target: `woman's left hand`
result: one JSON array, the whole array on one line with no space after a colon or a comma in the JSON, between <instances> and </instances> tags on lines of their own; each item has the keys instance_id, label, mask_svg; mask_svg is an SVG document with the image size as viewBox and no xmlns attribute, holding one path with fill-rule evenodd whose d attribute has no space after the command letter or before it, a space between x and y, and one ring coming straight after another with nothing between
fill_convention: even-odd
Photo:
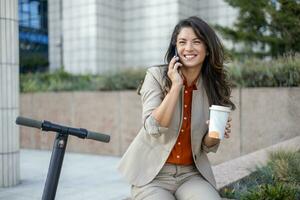
<instances>
[{"instance_id":1,"label":"woman's left hand","mask_svg":"<svg viewBox=\"0 0 300 200\"><path fill-rule=\"evenodd\" d=\"M230 136L231 130L231 124L232 118L229 116L225 129L224 137L227 138L231 137Z\"/></svg>"}]
</instances>

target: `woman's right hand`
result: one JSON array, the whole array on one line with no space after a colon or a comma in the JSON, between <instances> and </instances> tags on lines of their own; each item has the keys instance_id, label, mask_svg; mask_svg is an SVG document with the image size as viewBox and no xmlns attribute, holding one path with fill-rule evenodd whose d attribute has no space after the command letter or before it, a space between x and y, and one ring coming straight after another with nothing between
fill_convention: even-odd
<instances>
[{"instance_id":1,"label":"woman's right hand","mask_svg":"<svg viewBox=\"0 0 300 200\"><path fill-rule=\"evenodd\" d=\"M178 68L183 66L182 65L179 61L178 63L179 57L174 56L171 60L168 66L168 76L171 80L172 81L172 85L177 86L182 86L183 84L183 78L181 73L180 75L180 69Z\"/></svg>"}]
</instances>

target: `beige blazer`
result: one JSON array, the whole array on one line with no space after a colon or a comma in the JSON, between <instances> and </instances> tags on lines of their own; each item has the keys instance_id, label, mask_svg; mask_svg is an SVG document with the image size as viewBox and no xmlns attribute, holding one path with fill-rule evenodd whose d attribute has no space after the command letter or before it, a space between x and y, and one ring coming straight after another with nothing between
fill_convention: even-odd
<instances>
[{"instance_id":1,"label":"beige blazer","mask_svg":"<svg viewBox=\"0 0 300 200\"><path fill-rule=\"evenodd\" d=\"M165 163L176 142L181 126L183 115L182 117L183 104L183 96L184 86L179 98L170 124L168 128L159 126L159 125L151 115L153 110L160 105L164 97L163 90L163 67L150 67L147 71L143 85L141 89L141 94L143 109L143 126L123 156L119 164L118 169L132 185L141 186L151 182L159 172ZM192 109L191 134L192 151L195 165L204 178L216 188L216 183L214 177L209 161L206 154L211 151L216 152L219 144L209 148L205 147L202 143L203 136L207 133L208 126L205 121L209 119L209 104L207 96L202 83L202 79L201 76L197 84L197 90L193 90Z\"/></svg>"}]
</instances>

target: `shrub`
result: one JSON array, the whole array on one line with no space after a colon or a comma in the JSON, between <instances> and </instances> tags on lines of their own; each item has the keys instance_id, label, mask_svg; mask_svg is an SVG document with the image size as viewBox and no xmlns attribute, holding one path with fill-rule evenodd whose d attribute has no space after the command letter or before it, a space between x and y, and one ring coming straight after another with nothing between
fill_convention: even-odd
<instances>
[{"instance_id":1,"label":"shrub","mask_svg":"<svg viewBox=\"0 0 300 200\"><path fill-rule=\"evenodd\" d=\"M280 183L276 183L275 185L267 184L263 184L258 186L254 188L250 191L241 196L241 200L295 200L297 191L296 188Z\"/></svg>"},{"instance_id":2,"label":"shrub","mask_svg":"<svg viewBox=\"0 0 300 200\"><path fill-rule=\"evenodd\" d=\"M300 150L295 152L289 151L281 151L270 153L268 162L267 162L266 166L260 167L258 168L248 176L237 182L225 187L220 191L222 196L227 198L231 198L248 200L257 199L271 200L287 199L285 200L294 199L300 199Z\"/></svg>"},{"instance_id":3,"label":"shrub","mask_svg":"<svg viewBox=\"0 0 300 200\"><path fill-rule=\"evenodd\" d=\"M98 90L119 90L136 89L139 83L143 78L145 73L144 69L127 69L114 74L109 73L102 75L73 75L62 70L59 70L52 73L48 73L20 74L20 84L21 92L35 92L42 91L40 92L51 91L66 91L87 90L91 91Z\"/></svg>"},{"instance_id":4,"label":"shrub","mask_svg":"<svg viewBox=\"0 0 300 200\"><path fill-rule=\"evenodd\" d=\"M284 57L276 59L270 61L266 61L255 59L246 60L244 63L239 62L235 62L231 63L228 67L229 74L234 86L243 87L294 87L300 85L300 55L296 55L295 57Z\"/></svg>"},{"instance_id":5,"label":"shrub","mask_svg":"<svg viewBox=\"0 0 300 200\"><path fill-rule=\"evenodd\" d=\"M144 77L145 73L145 69L136 70L128 69L117 73L111 74L105 74L103 77L103 87L100 89L105 90L122 90L127 89L132 90L137 89L138 86L140 82Z\"/></svg>"},{"instance_id":6,"label":"shrub","mask_svg":"<svg viewBox=\"0 0 300 200\"><path fill-rule=\"evenodd\" d=\"M270 154L270 160L268 164L274 173L274 179L279 182L291 183L295 183L300 186L300 150L296 152L289 152L283 151L275 152Z\"/></svg>"}]
</instances>

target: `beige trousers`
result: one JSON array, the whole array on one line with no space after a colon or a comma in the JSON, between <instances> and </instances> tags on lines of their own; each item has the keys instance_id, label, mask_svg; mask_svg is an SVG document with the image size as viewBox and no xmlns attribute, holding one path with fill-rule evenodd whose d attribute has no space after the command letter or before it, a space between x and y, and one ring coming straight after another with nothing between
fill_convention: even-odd
<instances>
[{"instance_id":1,"label":"beige trousers","mask_svg":"<svg viewBox=\"0 0 300 200\"><path fill-rule=\"evenodd\" d=\"M131 191L133 200L220 200L221 198L218 193L216 189L203 178L194 165L189 165L187 166L181 165L165 164L157 176L149 183L141 187L133 186Z\"/></svg>"}]
</instances>

